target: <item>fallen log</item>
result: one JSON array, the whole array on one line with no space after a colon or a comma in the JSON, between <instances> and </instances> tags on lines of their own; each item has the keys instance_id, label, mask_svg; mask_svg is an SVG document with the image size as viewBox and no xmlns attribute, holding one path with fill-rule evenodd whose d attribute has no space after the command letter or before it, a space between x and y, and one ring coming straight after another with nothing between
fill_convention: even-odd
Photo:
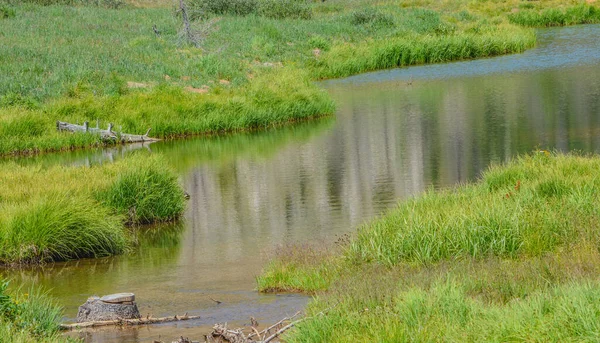
<instances>
[{"instance_id":1,"label":"fallen log","mask_svg":"<svg viewBox=\"0 0 600 343\"><path fill-rule=\"evenodd\" d=\"M99 134L102 140L114 141L122 143L143 142L150 142L157 141L160 139L149 137L148 135L151 129L150 127L144 135L129 134L120 132L113 131L113 124L109 123L107 130L100 129L98 123L95 128L89 127L89 123L85 121L83 125L72 124L66 122L56 121L57 130L62 131L79 132Z\"/></svg>"},{"instance_id":2,"label":"fallen log","mask_svg":"<svg viewBox=\"0 0 600 343\"><path fill-rule=\"evenodd\" d=\"M201 316L189 316L186 314L182 316L179 316L155 318L149 316L145 318L133 319L123 319L104 321L95 321L78 323L68 324L61 324L60 327L61 330L69 330L87 328L107 326L116 325L114 326L129 325L144 325L160 323L182 321L188 320L199 319Z\"/></svg>"}]
</instances>

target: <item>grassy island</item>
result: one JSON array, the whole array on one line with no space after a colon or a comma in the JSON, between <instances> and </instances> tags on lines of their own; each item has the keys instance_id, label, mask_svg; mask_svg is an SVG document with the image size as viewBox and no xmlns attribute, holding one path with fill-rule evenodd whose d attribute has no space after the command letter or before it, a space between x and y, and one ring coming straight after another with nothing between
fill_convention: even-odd
<instances>
[{"instance_id":1,"label":"grassy island","mask_svg":"<svg viewBox=\"0 0 600 343\"><path fill-rule=\"evenodd\" d=\"M597 318L600 308L600 283L597 277L600 267L600 217L600 180L598 176L600 157L555 154L540 152L505 164L490 167L476 183L439 191L433 190L414 199L402 202L379 218L364 226L335 252L331 249L324 250L301 248L283 253L268 266L258 281L261 290L305 291L318 295L309 307L309 313L326 312L300 324L296 330L286 337L286 342L341 342L356 341L399 342L412 341L477 342L538 341L542 342L595 341L600 335Z\"/></svg>"}]
</instances>

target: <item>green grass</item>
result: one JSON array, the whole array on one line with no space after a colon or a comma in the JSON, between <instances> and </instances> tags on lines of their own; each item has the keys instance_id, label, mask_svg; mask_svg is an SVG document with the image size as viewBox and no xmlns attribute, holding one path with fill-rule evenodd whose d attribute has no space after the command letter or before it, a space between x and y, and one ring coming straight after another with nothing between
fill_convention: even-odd
<instances>
[{"instance_id":1,"label":"green grass","mask_svg":"<svg viewBox=\"0 0 600 343\"><path fill-rule=\"evenodd\" d=\"M524 26L542 27L561 26L579 24L585 24L600 23L600 11L598 8L588 5L583 4L581 5L561 9L559 8L550 8L540 11L530 9L526 9L509 15L509 20L513 23Z\"/></svg>"},{"instance_id":2,"label":"green grass","mask_svg":"<svg viewBox=\"0 0 600 343\"><path fill-rule=\"evenodd\" d=\"M404 202L360 229L341 249L319 249L302 247L277 255L257 280L261 291L300 291L317 294L308 311L314 317L302 323L284 339L289 342L406 341L481 342L531 341L548 342L577 341L597 341L600 334L597 324L600 306L598 275L600 263L600 220L599 177L600 157L556 154L541 152L515 159L504 165L491 166L477 183L440 191L433 191Z\"/></svg>"},{"instance_id":3,"label":"green grass","mask_svg":"<svg viewBox=\"0 0 600 343\"><path fill-rule=\"evenodd\" d=\"M134 156L113 164L85 167L53 167L46 169L34 166L20 166L12 162L5 163L0 170L1 184L11 184L15 187L3 187L0 191L0 264L36 263L112 255L125 252L131 244L130 234L124 225L152 223L176 220L184 211L184 197L174 173L166 167L159 157Z\"/></svg>"},{"instance_id":4,"label":"green grass","mask_svg":"<svg viewBox=\"0 0 600 343\"><path fill-rule=\"evenodd\" d=\"M6 48L0 53L0 111L0 155L63 150L104 145L96 136L55 133L55 121L113 123L125 132L142 134L150 127L153 136L164 138L257 129L333 114L334 106L329 97L311 81L319 79L345 76L372 70L427 63L435 63L521 52L535 45L534 30L517 26L545 25L530 18L560 11L566 19L557 22L562 25L593 22L599 10L578 0L531 3L515 0L499 2L389 0L378 2L367 0L312 2L289 0L284 4L268 0L237 0L242 5L231 7L228 1L189 1L193 26L202 36L200 48L189 46L182 40L180 19L173 15L170 2L144 1L130 1L114 10L107 0L99 6L91 6L85 1L32 0L25 3L3 0L0 35ZM153 24L162 32L158 37L152 30ZM253 10L242 11L248 2Z\"/></svg>"},{"instance_id":5,"label":"green grass","mask_svg":"<svg viewBox=\"0 0 600 343\"><path fill-rule=\"evenodd\" d=\"M59 325L62 315L62 310L56 305L43 293L36 289L32 289L29 293L15 292L8 291L8 282L0 279L0 342L21 343L37 342L50 343L67 342L67 339L60 337L59 332Z\"/></svg>"}]
</instances>

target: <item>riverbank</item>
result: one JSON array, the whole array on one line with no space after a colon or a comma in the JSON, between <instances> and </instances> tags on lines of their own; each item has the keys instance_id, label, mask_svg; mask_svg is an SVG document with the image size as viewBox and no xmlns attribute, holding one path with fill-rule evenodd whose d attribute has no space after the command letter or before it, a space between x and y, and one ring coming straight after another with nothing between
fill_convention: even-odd
<instances>
[{"instance_id":1,"label":"riverbank","mask_svg":"<svg viewBox=\"0 0 600 343\"><path fill-rule=\"evenodd\" d=\"M12 162L3 163L0 173L0 184L12 186L0 188L0 265L32 264L89 257L98 257L124 253L131 245L133 236L127 226L172 221L177 219L183 212L185 203L184 194L175 175L158 156L143 156L139 154L114 163L90 166L53 167L44 169L33 166L21 166Z\"/></svg>"},{"instance_id":2,"label":"riverbank","mask_svg":"<svg viewBox=\"0 0 600 343\"><path fill-rule=\"evenodd\" d=\"M364 226L338 249L299 248L285 251L268 266L257 282L262 291L301 291L319 294L309 307L308 314L326 310L327 315L315 317L302 323L285 338L289 342L318 342L326 338L334 342L345 342L361 337L369 341L419 341L442 337L449 342L527 340L554 341L597 339L598 332L595 313L600 306L600 299L596 295L600 286L596 278L600 257L596 248L600 235L598 231L598 183L595 175L600 163L599 156L561 155L539 152L500 166L492 166L477 183L442 191L431 191L415 199L403 202L378 219Z\"/></svg>"},{"instance_id":3,"label":"riverbank","mask_svg":"<svg viewBox=\"0 0 600 343\"><path fill-rule=\"evenodd\" d=\"M172 2L159 3L108 1L94 7L85 1L29 1L22 3L4 0L0 31L8 49L3 50L0 84L0 155L7 155L66 150L109 144L92 135L57 133L55 121L100 123L105 127L110 121L123 132L141 134L151 127L153 137L164 138L255 129L332 114L335 107L329 97L312 82L319 79L345 76L367 71L407 65L444 62L522 52L535 44L534 30L518 26L567 25L600 21L600 11L595 7L575 1L566 2L552 1L532 4L515 1L492 3L385 2L374 4L366 0L349 3L338 0L321 3L290 0L286 6L278 7L268 1L248 1L248 11L241 11L239 7L211 7L200 0L189 1L189 12L200 41L196 46L187 44L180 34L181 24L169 8ZM58 4L44 7L38 3Z\"/></svg>"}]
</instances>

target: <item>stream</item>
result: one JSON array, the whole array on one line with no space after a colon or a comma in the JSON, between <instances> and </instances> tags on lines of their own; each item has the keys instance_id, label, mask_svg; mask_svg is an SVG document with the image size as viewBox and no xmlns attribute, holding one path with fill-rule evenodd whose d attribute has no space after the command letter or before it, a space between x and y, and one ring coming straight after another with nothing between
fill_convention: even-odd
<instances>
[{"instance_id":1,"label":"stream","mask_svg":"<svg viewBox=\"0 0 600 343\"><path fill-rule=\"evenodd\" d=\"M140 246L131 254L108 258L92 259L0 272L25 288L34 284L45 287L65 310L65 321L74 321L78 308L89 296L123 292L134 292L142 315L161 316L186 313L203 316L198 320L124 329L106 328L71 334L88 342L110 343L168 341L181 335L200 340L216 322L229 322L232 327L248 324L250 315L266 326L301 309L311 300L306 296L290 294L260 294L255 291L255 279L270 256L290 243L332 242L394 205L399 200L418 195L430 187L441 188L475 180L492 163L500 163L520 154L540 150L600 152L600 25L581 26L540 30L537 48L522 54L480 60L388 70L321 82L338 104L335 117L270 131L155 143L147 145L46 155L22 159L20 163L88 165L116 160L138 148L163 154L180 175L182 184L191 197L182 223L148 228L139 234Z\"/></svg>"}]
</instances>

